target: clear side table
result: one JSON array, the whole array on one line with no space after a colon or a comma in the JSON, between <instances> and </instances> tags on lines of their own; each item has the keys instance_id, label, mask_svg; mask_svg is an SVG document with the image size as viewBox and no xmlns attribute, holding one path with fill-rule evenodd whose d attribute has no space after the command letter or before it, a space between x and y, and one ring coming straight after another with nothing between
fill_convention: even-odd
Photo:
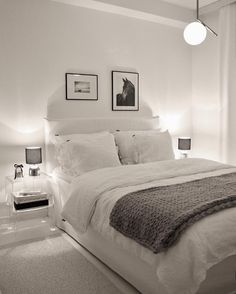
<instances>
[{"instance_id":1,"label":"clear side table","mask_svg":"<svg viewBox=\"0 0 236 294\"><path fill-rule=\"evenodd\" d=\"M47 225L52 232L55 228L54 197L51 182L51 176L43 172L42 171L40 176L26 176L22 178L18 178L16 179L12 176L6 176L5 181L5 185L6 201L8 208L9 206L10 221L13 226L13 230L15 234L19 234L20 230L22 233L28 229L32 232L36 234L36 231L43 231L42 227ZM47 193L48 205L43 206L39 206L23 209L15 209L14 202L14 193L18 192L29 193L38 192ZM23 235L21 232L22 238L23 240Z\"/></svg>"},{"instance_id":2,"label":"clear side table","mask_svg":"<svg viewBox=\"0 0 236 294\"><path fill-rule=\"evenodd\" d=\"M41 192L47 192L48 194L52 194L52 190L50 186L51 177L45 173L43 171L40 176L26 176L22 178L18 178L16 179L15 180L13 176L6 176L5 180L5 184L6 202L11 204L12 198L12 193L17 192L34 192L32 191Z\"/></svg>"}]
</instances>

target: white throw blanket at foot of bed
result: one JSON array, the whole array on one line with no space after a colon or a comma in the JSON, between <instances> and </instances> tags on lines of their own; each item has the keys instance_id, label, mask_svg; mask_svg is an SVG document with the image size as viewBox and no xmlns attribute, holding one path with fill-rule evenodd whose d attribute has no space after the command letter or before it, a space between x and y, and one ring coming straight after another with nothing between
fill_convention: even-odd
<instances>
[{"instance_id":1,"label":"white throw blanket at foot of bed","mask_svg":"<svg viewBox=\"0 0 236 294\"><path fill-rule=\"evenodd\" d=\"M109 217L113 207L118 199L131 192L152 187L169 185L181 183L198 179L236 172L236 168L231 166L225 165L215 162L202 159L182 159L144 164L123 166L96 170L85 174L75 179L71 188L71 195L64 208L63 213L63 217L76 229L81 233L86 232L88 225L91 224L95 230L99 232L106 238L111 239L122 247L140 258L156 268L157 278L159 282L164 288L167 293L174 294L178 293L185 294L192 294L197 292L201 282L205 279L207 270L212 266L231 255L236 254L236 208L231 208L223 210L200 220L184 231L178 241L170 248L166 251L158 254L154 254L149 250L118 232L109 225Z\"/></svg>"}]
</instances>

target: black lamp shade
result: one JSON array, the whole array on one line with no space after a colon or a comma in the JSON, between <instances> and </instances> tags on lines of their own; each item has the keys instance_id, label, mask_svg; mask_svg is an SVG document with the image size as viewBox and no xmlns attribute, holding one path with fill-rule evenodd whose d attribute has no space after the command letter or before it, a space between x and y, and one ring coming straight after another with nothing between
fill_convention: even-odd
<instances>
[{"instance_id":1,"label":"black lamp shade","mask_svg":"<svg viewBox=\"0 0 236 294\"><path fill-rule=\"evenodd\" d=\"M178 149L181 150L186 150L184 151L188 150L191 150L191 138L178 138Z\"/></svg>"},{"instance_id":2,"label":"black lamp shade","mask_svg":"<svg viewBox=\"0 0 236 294\"><path fill-rule=\"evenodd\" d=\"M41 147L27 147L26 149L25 147L25 151L26 163L29 164L38 164L42 163L42 152Z\"/></svg>"}]
</instances>

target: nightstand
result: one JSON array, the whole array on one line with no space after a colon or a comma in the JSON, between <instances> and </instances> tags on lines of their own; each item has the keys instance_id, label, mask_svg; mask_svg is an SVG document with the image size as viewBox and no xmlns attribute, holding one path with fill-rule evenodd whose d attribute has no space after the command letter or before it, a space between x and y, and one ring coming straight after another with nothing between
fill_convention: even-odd
<instances>
[{"instance_id":1,"label":"nightstand","mask_svg":"<svg viewBox=\"0 0 236 294\"><path fill-rule=\"evenodd\" d=\"M45 237L57 231L55 224L54 201L53 191L51 187L51 177L47 174L42 172L40 176L26 176L23 178L14 179L13 175L5 177L5 183L6 203L0 207L1 216L0 217L0 245L35 238ZM40 195L45 198L43 202L37 201L43 199L37 199ZM20 201L18 201L20 197Z\"/></svg>"}]
</instances>

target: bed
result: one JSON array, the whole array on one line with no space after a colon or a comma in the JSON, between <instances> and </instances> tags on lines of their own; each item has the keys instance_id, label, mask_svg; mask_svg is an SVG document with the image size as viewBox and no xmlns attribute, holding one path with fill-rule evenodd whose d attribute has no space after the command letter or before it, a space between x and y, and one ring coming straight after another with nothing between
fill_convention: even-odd
<instances>
[{"instance_id":1,"label":"bed","mask_svg":"<svg viewBox=\"0 0 236 294\"><path fill-rule=\"evenodd\" d=\"M147 164L115 167L98 171L90 172L80 177L79 184L74 179L59 173L54 173L54 188L56 197L57 225L80 243L99 259L120 275L142 293L153 294L179 293L183 294L195 293L202 294L206 293L223 294L235 293L236 287L235 273L236 267L236 208L232 207L209 216L195 223L182 234L181 241L169 249L167 253L154 254L147 248L124 236L109 225L108 217L114 204L120 197L135 190L146 189L157 185L171 185L202 178L222 175L236 172L234 167L222 166L217 163L193 159L185 160L169 160L157 165L151 162ZM63 135L77 133L89 133L107 130L114 132L118 130L124 131L133 130L150 130L159 128L159 122L157 118L116 118L68 119L46 120L45 130L46 138L46 155L47 171L52 172L56 165L54 153L55 153L53 142L55 135ZM87 203L87 209L80 209L82 203L72 204L77 201L75 196L78 191L84 191L84 199L93 199ZM112 185L104 188L100 184L105 177ZM104 196L98 199L96 194L92 197L93 191L98 191ZM158 174L158 177L153 178L152 174ZM120 179L117 183L115 179ZM109 199L114 198L113 202Z\"/></svg>"}]
</instances>

